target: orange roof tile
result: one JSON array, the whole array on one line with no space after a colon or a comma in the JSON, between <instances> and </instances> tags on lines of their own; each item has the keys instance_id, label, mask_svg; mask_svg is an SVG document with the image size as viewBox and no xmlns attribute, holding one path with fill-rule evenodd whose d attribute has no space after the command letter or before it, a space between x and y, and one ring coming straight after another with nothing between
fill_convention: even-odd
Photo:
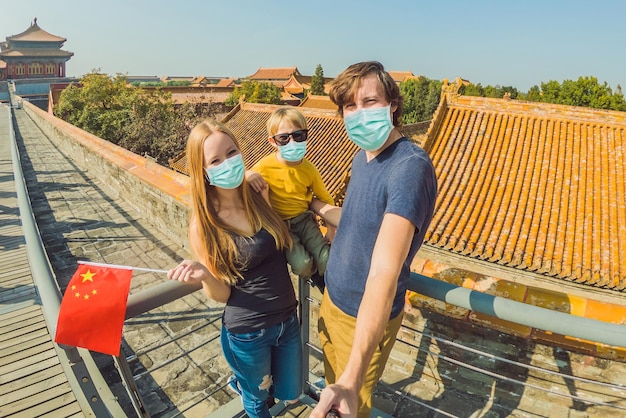
<instances>
[{"instance_id":1,"label":"orange roof tile","mask_svg":"<svg viewBox=\"0 0 626 418\"><path fill-rule=\"evenodd\" d=\"M220 79L215 85L215 87L233 87L235 86L235 82L233 78L228 78L224 79Z\"/></svg>"},{"instance_id":2,"label":"orange roof tile","mask_svg":"<svg viewBox=\"0 0 626 418\"><path fill-rule=\"evenodd\" d=\"M586 108L498 99L459 96L451 90L444 94L429 130L425 146L435 164L440 188L434 217L426 237L427 244L467 256L578 283L618 290L626 290L626 184L624 180L626 165L626 112L594 110Z\"/></svg>"},{"instance_id":3,"label":"orange roof tile","mask_svg":"<svg viewBox=\"0 0 626 418\"><path fill-rule=\"evenodd\" d=\"M246 78L252 80L287 80L293 75L300 75L300 73L296 67L289 67L285 68L260 68L253 74Z\"/></svg>"},{"instance_id":4,"label":"orange roof tile","mask_svg":"<svg viewBox=\"0 0 626 418\"><path fill-rule=\"evenodd\" d=\"M396 83L399 83L403 81L408 77L415 77L413 73L409 71L388 71L389 75L393 78Z\"/></svg>"},{"instance_id":5,"label":"orange roof tile","mask_svg":"<svg viewBox=\"0 0 626 418\"><path fill-rule=\"evenodd\" d=\"M302 94L306 90L310 90L311 78L313 77L307 76L299 76L297 77L292 75L283 85L282 87L284 91L290 94Z\"/></svg>"},{"instance_id":6,"label":"orange roof tile","mask_svg":"<svg viewBox=\"0 0 626 418\"><path fill-rule=\"evenodd\" d=\"M332 110L336 111L338 109L336 105L331 101L329 96L324 96L308 94L303 100L300 105L300 108L304 107L309 108L323 109Z\"/></svg>"}]
</instances>

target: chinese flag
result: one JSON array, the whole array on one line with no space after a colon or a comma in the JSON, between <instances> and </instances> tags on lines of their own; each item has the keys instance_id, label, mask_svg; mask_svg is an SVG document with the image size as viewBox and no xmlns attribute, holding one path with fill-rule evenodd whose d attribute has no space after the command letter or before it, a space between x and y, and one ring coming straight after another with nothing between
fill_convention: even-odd
<instances>
[{"instance_id":1,"label":"chinese flag","mask_svg":"<svg viewBox=\"0 0 626 418\"><path fill-rule=\"evenodd\" d=\"M67 287L61 303L57 324L55 343L85 348L102 353L119 356L124 319L132 274L132 270L79 264Z\"/></svg>"}]
</instances>

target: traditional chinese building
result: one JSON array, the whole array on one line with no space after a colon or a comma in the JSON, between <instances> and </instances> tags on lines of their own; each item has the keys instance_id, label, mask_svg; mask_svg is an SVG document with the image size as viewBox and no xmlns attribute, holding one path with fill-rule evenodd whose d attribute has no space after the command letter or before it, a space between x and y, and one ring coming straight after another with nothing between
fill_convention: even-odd
<instances>
[{"instance_id":1,"label":"traditional chinese building","mask_svg":"<svg viewBox=\"0 0 626 418\"><path fill-rule=\"evenodd\" d=\"M0 42L0 80L8 80L42 78L59 78L66 77L66 63L74 54L61 49L66 39L49 33L39 27L36 17L30 27L20 34L7 37L5 42Z\"/></svg>"}]
</instances>

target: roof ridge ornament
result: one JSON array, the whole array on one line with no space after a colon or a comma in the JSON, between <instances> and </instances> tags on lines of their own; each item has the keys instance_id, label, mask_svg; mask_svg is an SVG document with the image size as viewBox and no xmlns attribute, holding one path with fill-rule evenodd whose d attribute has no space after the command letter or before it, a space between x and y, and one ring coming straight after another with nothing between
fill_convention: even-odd
<instances>
[{"instance_id":1,"label":"roof ridge ornament","mask_svg":"<svg viewBox=\"0 0 626 418\"><path fill-rule=\"evenodd\" d=\"M443 79L442 90L442 94L446 94L449 99L458 97L460 88L463 84L463 80L459 77L456 77L452 83L449 83L449 80L447 78Z\"/></svg>"}]
</instances>

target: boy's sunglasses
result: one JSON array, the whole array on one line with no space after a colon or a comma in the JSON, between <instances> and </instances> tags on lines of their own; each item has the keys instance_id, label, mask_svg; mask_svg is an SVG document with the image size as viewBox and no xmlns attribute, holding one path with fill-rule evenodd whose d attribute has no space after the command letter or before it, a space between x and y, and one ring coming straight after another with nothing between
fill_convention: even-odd
<instances>
[{"instance_id":1,"label":"boy's sunglasses","mask_svg":"<svg viewBox=\"0 0 626 418\"><path fill-rule=\"evenodd\" d=\"M272 137L279 146L283 146L288 144L290 140L289 137L292 137L295 142L302 142L307 140L308 134L308 129L304 129L302 130L297 130L291 133L287 133L277 134Z\"/></svg>"}]
</instances>

